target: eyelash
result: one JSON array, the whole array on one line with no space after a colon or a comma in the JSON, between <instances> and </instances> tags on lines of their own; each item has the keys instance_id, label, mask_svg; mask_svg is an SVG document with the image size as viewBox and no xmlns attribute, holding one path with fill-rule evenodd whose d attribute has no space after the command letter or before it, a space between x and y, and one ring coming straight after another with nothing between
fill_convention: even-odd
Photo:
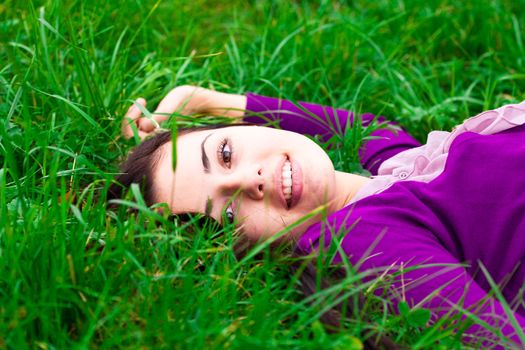
<instances>
[{"instance_id":1,"label":"eyelash","mask_svg":"<svg viewBox=\"0 0 525 350\"><path fill-rule=\"evenodd\" d=\"M217 150L218 156L220 160L227 168L231 168L231 162L233 151L231 146L231 142L227 139L224 139L220 144ZM229 150L224 150L227 146ZM224 154L227 153L227 155Z\"/></svg>"}]
</instances>

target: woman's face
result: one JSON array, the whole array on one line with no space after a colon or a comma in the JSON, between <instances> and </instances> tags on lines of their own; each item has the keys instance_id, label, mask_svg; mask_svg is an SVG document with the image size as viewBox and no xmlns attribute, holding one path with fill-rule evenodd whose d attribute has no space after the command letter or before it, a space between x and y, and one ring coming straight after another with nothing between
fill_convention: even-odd
<instances>
[{"instance_id":1,"label":"woman's face","mask_svg":"<svg viewBox=\"0 0 525 350\"><path fill-rule=\"evenodd\" d=\"M177 137L177 162L176 171L172 171L172 146L171 141L160 148L160 158L154 171L153 190L157 202L166 202L173 213L199 212L212 217L221 223L225 220L234 219L243 234L252 241L269 237L308 214L321 205L328 204L328 212L333 212L332 203L336 193L335 184L335 173L332 163L324 151L315 143L303 135L287 131L257 126L234 126L226 128L189 132ZM310 225L321 218L318 214L294 229L286 237L292 237L301 234Z\"/></svg>"}]
</instances>

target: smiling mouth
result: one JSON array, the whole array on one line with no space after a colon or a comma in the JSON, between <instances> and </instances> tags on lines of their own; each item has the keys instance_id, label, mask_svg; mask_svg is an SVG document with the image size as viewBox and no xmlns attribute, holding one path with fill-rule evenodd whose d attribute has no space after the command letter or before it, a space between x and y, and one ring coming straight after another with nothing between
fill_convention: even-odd
<instances>
[{"instance_id":1,"label":"smiling mouth","mask_svg":"<svg viewBox=\"0 0 525 350\"><path fill-rule=\"evenodd\" d=\"M284 196L284 198L286 202L287 208L291 208L292 198L292 191L293 185L292 174L292 170L291 163L288 158L287 158L283 164L281 176L282 176L282 192Z\"/></svg>"}]
</instances>

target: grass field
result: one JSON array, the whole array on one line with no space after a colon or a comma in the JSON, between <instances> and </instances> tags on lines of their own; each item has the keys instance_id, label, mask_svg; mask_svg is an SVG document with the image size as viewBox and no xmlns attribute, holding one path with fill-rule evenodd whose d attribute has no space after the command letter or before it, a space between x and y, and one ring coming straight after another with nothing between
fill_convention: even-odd
<instances>
[{"instance_id":1,"label":"grass field","mask_svg":"<svg viewBox=\"0 0 525 350\"><path fill-rule=\"evenodd\" d=\"M384 334L412 349L460 349L462 323L453 326L451 319L427 328L416 311L404 316L382 313L379 306L387 302L369 295L363 313L351 315L345 329L332 335L323 328L318 318L340 291L348 298L369 286L356 284L357 274L306 301L296 290L298 281L288 273L289 257L271 252L266 244L241 259L234 257L230 229L220 230L209 224L181 224L144 207L136 191L119 210L106 210L105 191L132 143L119 138L120 121L131 100L143 95L153 107L167 91L179 84L193 84L228 92L249 91L376 113L398 121L422 141L431 129L448 129L478 111L525 99L525 2L521 0L479 1L275 1L205 0L27 1L8 0L0 4L0 340L0 348L18 349L121 348L250 348L361 349L363 329L372 334ZM350 141L349 151L333 152L334 160L342 169L355 169L356 145ZM127 214L126 207L139 207L138 214Z\"/></svg>"}]
</instances>

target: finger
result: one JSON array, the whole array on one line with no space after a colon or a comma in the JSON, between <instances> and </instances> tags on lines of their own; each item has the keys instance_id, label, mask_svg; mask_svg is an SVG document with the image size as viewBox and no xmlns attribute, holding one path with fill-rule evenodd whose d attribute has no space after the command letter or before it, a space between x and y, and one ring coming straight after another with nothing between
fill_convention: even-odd
<instances>
[{"instance_id":1,"label":"finger","mask_svg":"<svg viewBox=\"0 0 525 350\"><path fill-rule=\"evenodd\" d=\"M137 107L136 102L141 104L146 102L142 99L137 99L128 110L122 121L121 129L122 133L125 138L129 138L133 136L133 124L136 128L136 121L141 115L141 110Z\"/></svg>"},{"instance_id":2,"label":"finger","mask_svg":"<svg viewBox=\"0 0 525 350\"><path fill-rule=\"evenodd\" d=\"M143 118L139 121L139 125L140 129L146 132L150 132L155 129L156 126L155 121L158 125L168 119L170 115L176 111L180 107L183 102L184 96L180 89L173 89L161 100L157 108L153 114L154 122L148 118Z\"/></svg>"},{"instance_id":3,"label":"finger","mask_svg":"<svg viewBox=\"0 0 525 350\"><path fill-rule=\"evenodd\" d=\"M138 135L140 139L140 140L144 140L145 138L151 134L152 133L146 132L144 132L140 130L138 130Z\"/></svg>"},{"instance_id":4,"label":"finger","mask_svg":"<svg viewBox=\"0 0 525 350\"><path fill-rule=\"evenodd\" d=\"M126 114L123 119L121 129L123 136L127 138L133 137L134 132L133 131L133 127L138 128L137 122L143 114L137 104L141 104L144 108L146 105L146 100L142 98L138 98L128 110Z\"/></svg>"},{"instance_id":5,"label":"finger","mask_svg":"<svg viewBox=\"0 0 525 350\"><path fill-rule=\"evenodd\" d=\"M155 129L159 123L163 121L164 120L159 120L154 115L153 118L155 122L146 117L141 118L137 123L138 125L139 130L145 132L149 133L155 130Z\"/></svg>"}]
</instances>

